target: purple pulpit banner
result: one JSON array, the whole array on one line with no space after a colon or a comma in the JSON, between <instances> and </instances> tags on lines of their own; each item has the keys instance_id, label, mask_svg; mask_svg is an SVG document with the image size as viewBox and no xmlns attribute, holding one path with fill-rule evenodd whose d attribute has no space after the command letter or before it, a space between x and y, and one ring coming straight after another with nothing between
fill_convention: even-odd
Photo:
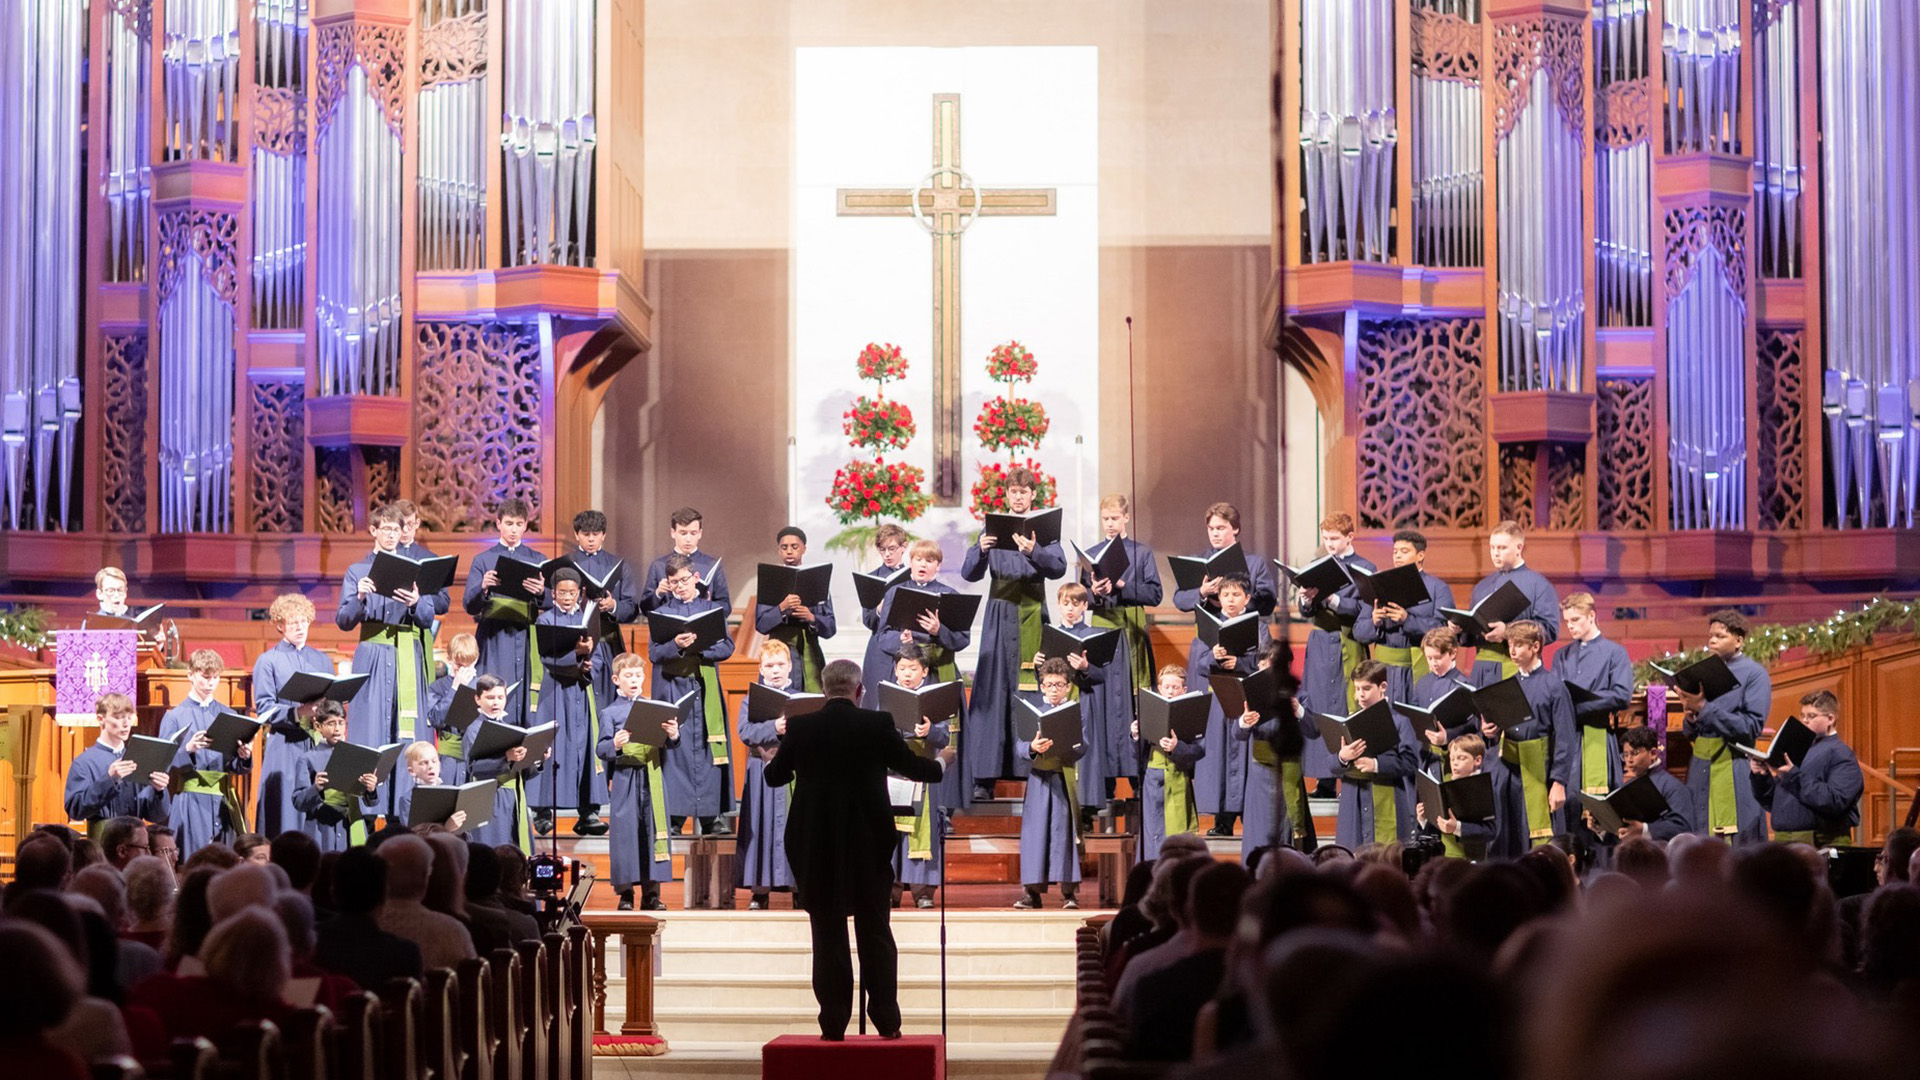
<instances>
[{"instance_id":1,"label":"purple pulpit banner","mask_svg":"<svg viewBox=\"0 0 1920 1080\"><path fill-rule=\"evenodd\" d=\"M96 704L98 698L108 693L120 693L137 700L137 654L138 632L130 629L102 630L71 629L58 632L56 655L56 724L85 727L97 723Z\"/></svg>"}]
</instances>

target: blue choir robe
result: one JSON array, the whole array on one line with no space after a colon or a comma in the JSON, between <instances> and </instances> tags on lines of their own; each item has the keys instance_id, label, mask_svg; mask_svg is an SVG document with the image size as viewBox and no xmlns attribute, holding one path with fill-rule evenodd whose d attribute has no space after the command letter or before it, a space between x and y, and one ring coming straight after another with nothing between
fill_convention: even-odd
<instances>
[{"instance_id":1,"label":"blue choir robe","mask_svg":"<svg viewBox=\"0 0 1920 1080\"><path fill-rule=\"evenodd\" d=\"M1567 831L1570 812L1577 815L1578 769L1578 740L1571 699L1563 683L1541 662L1530 672L1519 672L1521 687L1533 712L1532 718L1502 732L1500 758L1515 772L1522 801L1522 813L1514 819L1514 829L1524 845L1533 846L1550 842L1555 834ZM1567 804L1559 811L1548 811L1549 788L1559 782L1566 792Z\"/></svg>"},{"instance_id":2,"label":"blue choir robe","mask_svg":"<svg viewBox=\"0 0 1920 1080\"><path fill-rule=\"evenodd\" d=\"M755 603L755 627L758 632L787 646L793 659L794 674L800 690L809 693L820 693L820 679L826 663L820 641L836 636L837 628L831 597L810 608L815 620L810 624L783 613L778 606L779 597L772 597L773 603Z\"/></svg>"},{"instance_id":3,"label":"blue choir robe","mask_svg":"<svg viewBox=\"0 0 1920 1080\"><path fill-rule=\"evenodd\" d=\"M1096 627L1122 629L1119 653L1125 660L1120 670L1129 672L1132 687L1152 689L1155 685L1156 667L1145 615L1146 609L1158 606L1163 600L1164 590L1155 553L1151 547L1129 537L1122 536L1110 542L1121 543L1128 557L1129 567L1121 581L1106 594L1090 596L1090 617ZM1131 751L1131 741L1124 724L1110 750L1112 760L1138 761ZM1093 581L1083 569L1078 578L1079 582L1091 590Z\"/></svg>"},{"instance_id":4,"label":"blue choir robe","mask_svg":"<svg viewBox=\"0 0 1920 1080\"><path fill-rule=\"evenodd\" d=\"M1081 806L1102 806L1106 800L1109 780L1134 773L1130 763L1134 757L1130 728L1132 719L1131 676L1118 651L1106 665L1089 664L1087 670L1071 672L1082 710L1084 755L1075 765ZM1056 628L1082 639L1104 631L1084 619L1078 626L1069 627L1056 624ZM1119 760L1114 755L1116 745L1124 751ZM1113 738L1116 726L1121 740Z\"/></svg>"},{"instance_id":5,"label":"blue choir robe","mask_svg":"<svg viewBox=\"0 0 1920 1080\"><path fill-rule=\"evenodd\" d=\"M1528 606L1513 621L1533 621L1539 623L1544 633L1543 649L1558 639L1561 622L1561 614L1557 594L1548 579L1524 563L1512 569L1496 571L1480 580L1471 592L1469 607L1480 602L1511 580L1528 599ZM1458 627L1460 632L1461 666L1470 670L1470 679L1478 688L1491 685L1513 674L1514 670L1504 642L1483 642L1464 627Z\"/></svg>"},{"instance_id":6,"label":"blue choir robe","mask_svg":"<svg viewBox=\"0 0 1920 1080\"><path fill-rule=\"evenodd\" d=\"M1021 883L1036 889L1054 880L1061 883L1064 892L1081 879L1078 803L1067 774L1074 766L1062 764L1053 751L1035 757L1030 740L1015 738L1014 750L1030 767L1022 805L1019 849ZM1043 708L1041 694L1024 691L1020 696Z\"/></svg>"},{"instance_id":7,"label":"blue choir robe","mask_svg":"<svg viewBox=\"0 0 1920 1080\"><path fill-rule=\"evenodd\" d=\"M585 572L597 578L608 575L617 565L618 569L607 582L614 602L611 618L618 625L634 623L640 617L640 607L634 584L631 564L604 549L590 555L576 550L568 558ZM603 647L609 662L603 665L598 658L602 649L597 649L591 676L598 703L611 702L617 693L612 677L610 658L625 650L622 635L616 632L607 636ZM598 609L598 601L591 605Z\"/></svg>"},{"instance_id":8,"label":"blue choir robe","mask_svg":"<svg viewBox=\"0 0 1920 1080\"><path fill-rule=\"evenodd\" d=\"M1356 642L1371 649L1371 658L1388 665L1388 697L1395 702L1409 702L1412 685L1427 671L1421 641L1426 633L1447 623L1439 608L1455 606L1450 586L1438 577L1422 570L1421 576L1428 593L1428 600L1409 609L1404 620L1383 619L1375 621L1375 605L1362 599L1351 631Z\"/></svg>"},{"instance_id":9,"label":"blue choir robe","mask_svg":"<svg viewBox=\"0 0 1920 1080\"><path fill-rule=\"evenodd\" d=\"M109 775L109 769L122 758L124 750L111 749L98 740L78 753L69 769L65 781L63 805L69 820L86 821L90 835L107 819L122 816L136 817L157 825L166 825L169 819L169 797L167 791L153 788L150 776L135 774L116 780Z\"/></svg>"},{"instance_id":10,"label":"blue choir robe","mask_svg":"<svg viewBox=\"0 0 1920 1080\"><path fill-rule=\"evenodd\" d=\"M450 708L458 687L452 675L445 675L435 680L429 687L428 721L432 731L426 737L435 743L440 762L442 785L456 786L467 783L470 775L466 760L463 731L452 730L448 725ZM396 812L398 808L399 793L396 793Z\"/></svg>"},{"instance_id":11,"label":"blue choir robe","mask_svg":"<svg viewBox=\"0 0 1920 1080\"><path fill-rule=\"evenodd\" d=\"M942 885L944 864L944 839L948 830L947 813L939 806L938 787L926 784L915 804L916 813L894 818L898 838L893 856L894 881L902 885L912 887L929 887ZM904 741L917 754L930 757L951 745L947 722L941 721L930 725L928 736L924 739L909 736Z\"/></svg>"},{"instance_id":12,"label":"blue choir robe","mask_svg":"<svg viewBox=\"0 0 1920 1080\"><path fill-rule=\"evenodd\" d=\"M1340 773L1335 843L1354 851L1367 844L1407 840L1417 826L1413 776L1420 764L1417 736L1406 717L1396 712L1393 717L1400 742L1384 751L1370 745L1361 756L1374 758L1378 766L1372 774L1347 767ZM1395 818L1391 825L1381 819L1389 805ZM1314 740L1324 744L1309 716L1307 724L1312 726Z\"/></svg>"},{"instance_id":13,"label":"blue choir robe","mask_svg":"<svg viewBox=\"0 0 1920 1080\"><path fill-rule=\"evenodd\" d=\"M1577 684L1599 696L1599 700L1574 704L1578 741L1575 752L1580 791L1603 795L1620 785L1623 775L1618 742L1612 730L1613 715L1626 709L1633 693L1632 664L1624 646L1603 636L1587 641L1568 641L1553 654L1551 665L1554 674L1564 682Z\"/></svg>"},{"instance_id":14,"label":"blue choir robe","mask_svg":"<svg viewBox=\"0 0 1920 1080\"><path fill-rule=\"evenodd\" d=\"M479 653L477 673L495 675L510 687L518 685L521 689L509 695L507 711L517 726L528 726L528 718L537 706L537 690L542 680L531 628L539 613L552 605L551 590L546 590L536 597L519 588L510 592L483 588L484 577L503 557L536 564L545 562L545 555L523 544L510 548L498 543L471 559L462 607L475 619L475 635Z\"/></svg>"},{"instance_id":15,"label":"blue choir robe","mask_svg":"<svg viewBox=\"0 0 1920 1080\"><path fill-rule=\"evenodd\" d=\"M1406 703L1421 708L1428 708L1458 686L1473 689L1473 685L1465 680L1463 671L1456 667L1443 676L1429 671L1419 677L1411 687ZM1445 776L1449 770L1447 749L1445 745L1435 746L1416 728L1422 766L1438 776ZM1446 740L1450 742L1462 734L1479 731L1478 717L1470 717L1446 730Z\"/></svg>"},{"instance_id":16,"label":"blue choir robe","mask_svg":"<svg viewBox=\"0 0 1920 1080\"><path fill-rule=\"evenodd\" d=\"M682 734L679 744L665 755L664 768L667 805L669 816L709 818L729 812L733 806L733 786L729 736L725 719L725 703L718 680L717 664L731 656L735 647L731 637L724 636L700 653L685 653L671 640L650 645L649 658L654 667L650 689L654 700L675 701L690 691L697 691L684 708L681 716ZM716 601L671 599L655 609L665 613L689 617L718 606Z\"/></svg>"},{"instance_id":17,"label":"blue choir robe","mask_svg":"<svg viewBox=\"0 0 1920 1080\"><path fill-rule=\"evenodd\" d=\"M1247 859L1256 848L1273 845L1312 848L1312 825L1302 786L1298 798L1280 799L1281 784L1301 785L1299 764L1304 741L1299 720L1290 711L1284 714L1263 714L1252 728L1242 727L1237 717L1224 717L1230 740L1243 744L1247 756L1246 779L1242 808L1242 859ZM1304 820L1296 822L1296 813Z\"/></svg>"},{"instance_id":18,"label":"blue choir robe","mask_svg":"<svg viewBox=\"0 0 1920 1080\"><path fill-rule=\"evenodd\" d=\"M1752 785L1757 800L1769 811L1774 840L1781 842L1807 842L1822 846L1844 841L1859 821L1858 804L1864 792L1864 778L1854 752L1836 734L1818 738L1794 766L1784 774L1752 774Z\"/></svg>"},{"instance_id":19,"label":"blue choir robe","mask_svg":"<svg viewBox=\"0 0 1920 1080\"><path fill-rule=\"evenodd\" d=\"M911 631L911 639L922 651L930 666L926 684L955 681L960 677L955 657L971 643L971 630L964 628L955 628L942 623L937 634L931 636L916 628ZM937 804L949 810L963 808L970 803L973 776L964 751L967 739L969 707L964 694L961 706L953 718L946 722L949 735L959 741L961 751L935 787ZM939 594L948 594L957 591L937 579L921 585L904 580L885 594L877 618L880 629L874 633L882 657L880 681L891 681L895 663L902 647L899 632L884 629L890 616L894 590L904 585ZM877 702L877 696L864 699L870 708Z\"/></svg>"},{"instance_id":20,"label":"blue choir robe","mask_svg":"<svg viewBox=\"0 0 1920 1080\"><path fill-rule=\"evenodd\" d=\"M1209 753L1195 764L1195 795L1198 811L1203 814L1241 813L1247 781L1249 747L1246 741L1232 738L1230 729L1238 724L1238 717L1226 718L1216 697L1212 697L1204 741ZM1189 647L1187 683L1190 690L1206 690L1209 675L1228 672L1214 658L1210 648L1196 637ZM1259 656L1268 643L1267 625L1261 622L1255 649L1237 657L1232 673L1242 678L1258 669Z\"/></svg>"},{"instance_id":21,"label":"blue choir robe","mask_svg":"<svg viewBox=\"0 0 1920 1080\"><path fill-rule=\"evenodd\" d=\"M1494 753L1483 757L1481 771L1490 776L1495 794L1495 817L1483 820L1460 819L1458 835L1450 836L1439 831L1437 822L1439 810L1433 807L1425 807L1428 815L1424 830L1439 838L1444 852L1448 857L1480 861L1490 858L1516 857L1524 852L1506 852L1503 827L1506 823L1504 796L1512 791L1512 778L1510 772ZM1416 788L1415 801L1416 817L1420 808Z\"/></svg>"},{"instance_id":22,"label":"blue choir robe","mask_svg":"<svg viewBox=\"0 0 1920 1080\"><path fill-rule=\"evenodd\" d=\"M373 746L425 737L429 729L426 722L429 654L423 650L421 633L433 625L433 597L423 595L412 607L374 592L362 598L356 586L370 572L373 556L352 565L343 579L335 623L342 630L358 630L361 637L353 656L353 673L371 675L347 708L349 725L354 741ZM411 777L398 780L389 787L403 788L411 785Z\"/></svg>"},{"instance_id":23,"label":"blue choir robe","mask_svg":"<svg viewBox=\"0 0 1920 1080\"><path fill-rule=\"evenodd\" d=\"M722 560L697 549L690 557L697 579L697 597L717 603L730 613L732 608L730 591L724 569L713 569ZM637 599L640 612L645 614L675 601L671 593L656 593L657 588L666 576L665 566L668 555L661 555L650 563Z\"/></svg>"},{"instance_id":24,"label":"blue choir robe","mask_svg":"<svg viewBox=\"0 0 1920 1080\"><path fill-rule=\"evenodd\" d=\"M469 840L490 846L513 845L530 854L532 849L531 821L525 814L527 803L523 798L529 785L537 779L541 766L535 766L531 776L525 773L515 777L508 777L510 764L503 755L468 759L469 782L492 779L500 781L495 798L492 816L487 824L469 831ZM478 715L463 732L463 743L473 745L483 722L488 721L522 727L509 710L497 716Z\"/></svg>"},{"instance_id":25,"label":"blue choir robe","mask_svg":"<svg viewBox=\"0 0 1920 1080\"><path fill-rule=\"evenodd\" d=\"M401 543L396 546L396 553L413 560L420 561L435 558L436 554L424 544L416 541L412 543ZM436 591L432 595L434 616L436 621L450 610L450 587Z\"/></svg>"},{"instance_id":26,"label":"blue choir robe","mask_svg":"<svg viewBox=\"0 0 1920 1080\"><path fill-rule=\"evenodd\" d=\"M1655 786L1668 803L1668 810L1657 821L1646 823L1648 836L1657 841L1667 841L1682 833L1698 833L1702 831L1701 818L1692 792L1662 766L1656 764L1649 773Z\"/></svg>"},{"instance_id":27,"label":"blue choir robe","mask_svg":"<svg viewBox=\"0 0 1920 1080\"><path fill-rule=\"evenodd\" d=\"M270 839L285 831L300 831L304 823L304 814L294 805L294 773L299 756L314 742L311 728L297 714L299 704L279 701L278 690L295 673L304 672L333 675L335 666L325 654L309 646L296 648L283 640L260 654L253 668L252 685L254 715L268 725L262 753L254 831Z\"/></svg>"},{"instance_id":28,"label":"blue choir robe","mask_svg":"<svg viewBox=\"0 0 1920 1080\"><path fill-rule=\"evenodd\" d=\"M1243 556L1248 566L1248 574L1252 587L1248 610L1257 612L1265 619L1270 618L1277 606L1279 593L1275 568L1270 558L1243 549ZM1220 608L1215 597L1203 597L1197 587L1193 589L1176 589L1173 595L1175 607L1182 612L1193 612L1204 603L1212 613L1219 614ZM1196 554L1199 558L1210 557L1216 549L1209 548Z\"/></svg>"},{"instance_id":29,"label":"blue choir robe","mask_svg":"<svg viewBox=\"0 0 1920 1080\"><path fill-rule=\"evenodd\" d=\"M1762 809L1752 790L1752 775L1746 758L1733 749L1733 744L1754 745L1761 734L1772 697L1770 676L1762 665L1740 652L1726 662L1738 685L1717 699L1703 702L1699 713L1683 723L1682 734L1692 740L1693 757L1688 769L1687 785L1693 795L1703 832L1742 845L1767 841Z\"/></svg>"},{"instance_id":30,"label":"blue choir robe","mask_svg":"<svg viewBox=\"0 0 1920 1080\"><path fill-rule=\"evenodd\" d=\"M779 747L781 736L776 729L776 720L749 721L747 699L739 702L736 727L747 758L736 832L738 856L735 863L738 885L759 892L792 887L792 880L785 854L784 843L790 794L788 786L772 786L765 781L765 767ZM791 681L778 689L795 692Z\"/></svg>"},{"instance_id":31,"label":"blue choir robe","mask_svg":"<svg viewBox=\"0 0 1920 1080\"><path fill-rule=\"evenodd\" d=\"M1305 648L1300 694L1303 706L1310 712L1342 717L1354 711L1350 680L1353 671L1367 656L1367 650L1355 637L1355 621L1361 609L1357 586L1350 584L1330 594L1318 595L1310 602L1303 597L1300 602L1301 618L1311 624ZM1321 741L1309 741L1303 751L1302 764L1305 775L1322 779L1332 778L1342 772L1338 763ZM1372 571L1377 568L1369 561L1351 552L1337 560L1350 571L1355 568Z\"/></svg>"},{"instance_id":32,"label":"blue choir robe","mask_svg":"<svg viewBox=\"0 0 1920 1080\"><path fill-rule=\"evenodd\" d=\"M1059 543L1036 546L1030 553L999 547L983 551L976 543L968 548L962 564L962 578L973 583L991 577L982 618L982 637L969 712L970 726L960 748L975 783L1003 778L1016 779L1026 776L1028 760L1013 750L1014 699L1024 683L1031 685L1030 674L1023 679L1023 666L1029 666L1048 616L1044 582L1065 576L1066 564Z\"/></svg>"},{"instance_id":33,"label":"blue choir robe","mask_svg":"<svg viewBox=\"0 0 1920 1080\"><path fill-rule=\"evenodd\" d=\"M1178 740L1173 751L1168 752L1143 740L1134 740L1141 760L1142 836L1139 857L1143 861L1157 858L1161 846L1169 835L1197 832L1198 812L1195 803L1195 767L1207 755L1203 736L1199 741Z\"/></svg>"},{"instance_id":34,"label":"blue choir robe","mask_svg":"<svg viewBox=\"0 0 1920 1080\"><path fill-rule=\"evenodd\" d=\"M629 891L635 883L657 883L672 880L673 874L669 844L666 799L662 757L683 746L683 736L668 740L663 749L632 742L616 750L612 734L625 724L633 699L617 695L607 706L604 727L596 751L607 772L610 796L609 871L616 892Z\"/></svg>"},{"instance_id":35,"label":"blue choir robe","mask_svg":"<svg viewBox=\"0 0 1920 1080\"><path fill-rule=\"evenodd\" d=\"M862 660L863 702L871 708L879 683L892 679L892 657L883 649L885 638L897 639L897 631L885 631L880 618L880 607L861 607L861 623L869 633ZM889 567L884 562L867 573L874 575L896 571L901 567ZM930 677L929 681L939 681Z\"/></svg>"},{"instance_id":36,"label":"blue choir robe","mask_svg":"<svg viewBox=\"0 0 1920 1080\"><path fill-rule=\"evenodd\" d=\"M394 810L390 822L405 825L411 821L411 809L414 787L410 787L404 792L396 795L394 799ZM468 839L470 831L464 827L456 832L461 837ZM441 779L441 786L456 786L443 775Z\"/></svg>"},{"instance_id":37,"label":"blue choir robe","mask_svg":"<svg viewBox=\"0 0 1920 1080\"><path fill-rule=\"evenodd\" d=\"M175 754L171 767L174 794L171 799L169 824L174 828L182 864L204 845L215 842L230 843L237 831L245 831L245 824L235 785L234 775L250 771L251 762L238 756L209 749L189 753L183 749ZM181 746L206 729L226 707L216 702L201 702L190 695L162 716L158 737L175 740Z\"/></svg>"},{"instance_id":38,"label":"blue choir robe","mask_svg":"<svg viewBox=\"0 0 1920 1080\"><path fill-rule=\"evenodd\" d=\"M541 774L528 783L530 807L543 812L571 806L585 813L593 811L608 798L603 767L595 753L602 724L591 675L583 671L576 652L570 650L558 655L542 655L543 681L533 724L556 723L556 736L551 756ZM540 614L537 625L565 625L577 623L581 612L565 613L554 607ZM596 640L591 655L590 669L612 666L611 649L604 640Z\"/></svg>"},{"instance_id":39,"label":"blue choir robe","mask_svg":"<svg viewBox=\"0 0 1920 1080\"><path fill-rule=\"evenodd\" d=\"M371 818L376 815L381 801L379 789L355 798L344 792L325 792L315 784L316 773L326 771L334 745L317 740L302 751L296 762L294 800L305 818L303 830L313 837L322 853L344 851L353 846L364 843L372 828Z\"/></svg>"}]
</instances>

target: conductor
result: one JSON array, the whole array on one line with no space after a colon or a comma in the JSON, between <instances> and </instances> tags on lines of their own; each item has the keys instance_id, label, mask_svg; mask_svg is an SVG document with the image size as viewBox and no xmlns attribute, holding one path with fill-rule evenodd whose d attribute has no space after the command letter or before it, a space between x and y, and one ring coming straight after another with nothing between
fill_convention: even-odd
<instances>
[{"instance_id":1,"label":"conductor","mask_svg":"<svg viewBox=\"0 0 1920 1080\"><path fill-rule=\"evenodd\" d=\"M845 920L851 915L860 952L861 982L867 993L867 1014L882 1037L898 1038L902 1026L897 994L897 951L889 924L890 858L898 840L886 783L888 772L928 784L940 780L942 764L912 753L887 713L858 708L863 684L859 665L845 659L828 663L822 674L822 690L828 701L819 711L789 719L787 730L764 778L775 787L795 780L784 845L796 887L796 900L809 914L812 938L812 978L823 1039L841 1041L851 1016L854 984Z\"/></svg>"}]
</instances>

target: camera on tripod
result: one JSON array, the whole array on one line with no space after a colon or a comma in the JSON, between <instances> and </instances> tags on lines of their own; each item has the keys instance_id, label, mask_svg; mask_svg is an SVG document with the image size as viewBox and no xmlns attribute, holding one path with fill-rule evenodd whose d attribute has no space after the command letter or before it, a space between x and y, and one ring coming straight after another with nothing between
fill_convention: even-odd
<instances>
[{"instance_id":1,"label":"camera on tripod","mask_svg":"<svg viewBox=\"0 0 1920 1080\"><path fill-rule=\"evenodd\" d=\"M564 933L568 927L579 921L594 880L594 871L591 863L550 852L532 856L528 861L528 889L531 894L535 917L543 933L556 931Z\"/></svg>"}]
</instances>

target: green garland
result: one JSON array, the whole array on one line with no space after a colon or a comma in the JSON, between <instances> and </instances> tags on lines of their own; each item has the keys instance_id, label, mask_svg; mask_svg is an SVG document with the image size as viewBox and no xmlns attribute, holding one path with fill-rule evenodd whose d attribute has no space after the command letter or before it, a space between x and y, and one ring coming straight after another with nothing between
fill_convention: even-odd
<instances>
[{"instance_id":1,"label":"green garland","mask_svg":"<svg viewBox=\"0 0 1920 1080\"><path fill-rule=\"evenodd\" d=\"M36 607L0 610L0 643L11 644L30 649L36 649L51 643L48 628L51 618L47 609Z\"/></svg>"},{"instance_id":2,"label":"green garland","mask_svg":"<svg viewBox=\"0 0 1920 1080\"><path fill-rule=\"evenodd\" d=\"M1769 666L1783 653L1792 648L1805 648L1814 659L1830 659L1871 644L1879 633L1901 633L1920 637L1920 600L1900 601L1877 597L1856 610L1838 612L1828 619L1794 626L1770 624L1754 628L1744 641L1743 652L1764 666ZM1704 647L1677 654L1670 654L1655 661L1669 667L1687 665L1705 657ZM1643 687L1659 677L1647 660L1634 665L1636 687Z\"/></svg>"}]
</instances>

